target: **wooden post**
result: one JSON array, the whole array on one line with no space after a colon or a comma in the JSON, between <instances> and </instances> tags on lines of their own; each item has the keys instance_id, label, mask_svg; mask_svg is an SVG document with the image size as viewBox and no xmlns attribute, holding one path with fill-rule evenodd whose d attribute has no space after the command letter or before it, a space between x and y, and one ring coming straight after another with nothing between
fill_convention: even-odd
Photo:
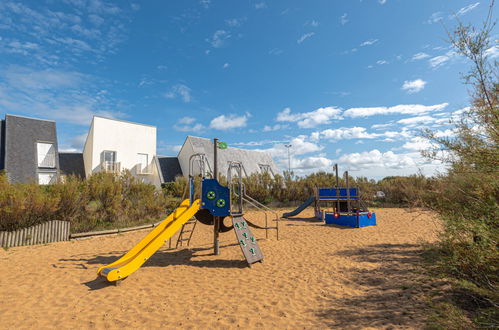
<instances>
[{"instance_id":1,"label":"wooden post","mask_svg":"<svg viewBox=\"0 0 499 330\"><path fill-rule=\"evenodd\" d=\"M214 218L214 255L218 255L220 254L219 247L219 235L220 221L220 217L216 216ZM214 179L218 180L218 172L217 159L218 143L218 139L214 137L214 176L213 174Z\"/></svg>"}]
</instances>

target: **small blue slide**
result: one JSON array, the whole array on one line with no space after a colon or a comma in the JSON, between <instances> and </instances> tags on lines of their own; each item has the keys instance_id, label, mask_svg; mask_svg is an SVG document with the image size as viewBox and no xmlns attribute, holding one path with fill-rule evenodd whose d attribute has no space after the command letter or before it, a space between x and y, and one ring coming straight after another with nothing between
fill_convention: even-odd
<instances>
[{"instance_id":1,"label":"small blue slide","mask_svg":"<svg viewBox=\"0 0 499 330\"><path fill-rule=\"evenodd\" d=\"M286 218L298 215L300 213L307 207L312 204L315 200L315 198L316 197L312 196L297 208L293 211L286 213L283 214L283 217Z\"/></svg>"}]
</instances>

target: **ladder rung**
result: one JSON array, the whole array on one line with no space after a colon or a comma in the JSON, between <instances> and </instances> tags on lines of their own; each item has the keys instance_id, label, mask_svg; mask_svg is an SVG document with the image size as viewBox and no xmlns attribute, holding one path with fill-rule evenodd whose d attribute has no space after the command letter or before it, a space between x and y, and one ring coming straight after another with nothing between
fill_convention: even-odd
<instances>
[{"instance_id":1,"label":"ladder rung","mask_svg":"<svg viewBox=\"0 0 499 330\"><path fill-rule=\"evenodd\" d=\"M191 224L196 223L197 220L190 220L185 223L186 224Z\"/></svg>"},{"instance_id":2,"label":"ladder rung","mask_svg":"<svg viewBox=\"0 0 499 330\"><path fill-rule=\"evenodd\" d=\"M179 241L186 241L190 240L187 238L183 238L185 239L179 239Z\"/></svg>"},{"instance_id":3,"label":"ladder rung","mask_svg":"<svg viewBox=\"0 0 499 330\"><path fill-rule=\"evenodd\" d=\"M194 231L192 230L186 230L182 231L182 233L186 233Z\"/></svg>"}]
</instances>

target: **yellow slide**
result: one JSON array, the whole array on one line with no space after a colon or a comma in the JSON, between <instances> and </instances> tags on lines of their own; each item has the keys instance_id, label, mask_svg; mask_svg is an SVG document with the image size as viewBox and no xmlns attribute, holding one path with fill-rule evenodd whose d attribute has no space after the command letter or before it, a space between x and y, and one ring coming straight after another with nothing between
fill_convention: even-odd
<instances>
[{"instance_id":1,"label":"yellow slide","mask_svg":"<svg viewBox=\"0 0 499 330\"><path fill-rule=\"evenodd\" d=\"M106 277L108 281L112 282L124 279L139 268L146 261L171 237L190 219L193 217L200 208L200 200L196 200L191 206L188 199L182 202L179 207L154 229L126 254L116 261L108 265L102 267L98 269L97 274Z\"/></svg>"}]
</instances>

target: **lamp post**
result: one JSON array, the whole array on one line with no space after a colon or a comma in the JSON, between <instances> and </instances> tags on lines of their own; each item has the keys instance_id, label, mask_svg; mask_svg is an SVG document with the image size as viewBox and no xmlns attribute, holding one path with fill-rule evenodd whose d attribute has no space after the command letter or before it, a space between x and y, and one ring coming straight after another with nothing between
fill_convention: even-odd
<instances>
[{"instance_id":1,"label":"lamp post","mask_svg":"<svg viewBox=\"0 0 499 330\"><path fill-rule=\"evenodd\" d=\"M284 145L287 149L288 157L288 173L291 174L290 167L290 148L293 146L290 144L286 144Z\"/></svg>"}]
</instances>

